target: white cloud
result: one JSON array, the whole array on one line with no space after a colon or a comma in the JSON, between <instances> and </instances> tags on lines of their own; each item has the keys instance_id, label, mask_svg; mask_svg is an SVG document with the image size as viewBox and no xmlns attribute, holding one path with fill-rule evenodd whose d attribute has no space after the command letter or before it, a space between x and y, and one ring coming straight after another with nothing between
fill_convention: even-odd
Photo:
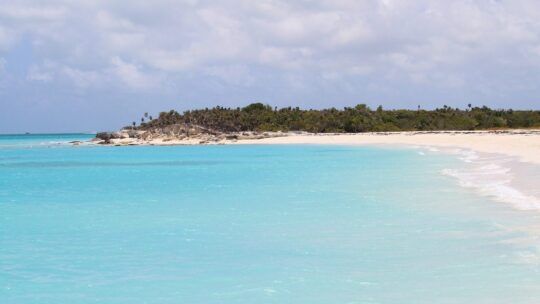
<instances>
[{"instance_id":1,"label":"white cloud","mask_svg":"<svg viewBox=\"0 0 540 304\"><path fill-rule=\"evenodd\" d=\"M162 80L160 76L154 73L146 73L142 72L139 66L125 61L119 57L114 57L110 60L110 64L106 65L102 68L85 68L77 66L70 66L60 62L47 61L39 65L34 65L30 67L26 76L26 80L41 82L50 82L56 80L73 84L79 88L114 88L119 89L123 88L139 90L145 90L159 87L161 85L160 81Z\"/></svg>"},{"instance_id":2,"label":"white cloud","mask_svg":"<svg viewBox=\"0 0 540 304\"><path fill-rule=\"evenodd\" d=\"M6 60L4 58L0 57L0 73L2 73L4 69L6 62Z\"/></svg>"},{"instance_id":3,"label":"white cloud","mask_svg":"<svg viewBox=\"0 0 540 304\"><path fill-rule=\"evenodd\" d=\"M50 6L46 4L42 6L39 1L34 3L28 2L18 1L14 1L11 3L3 3L0 10L0 14L3 18L7 18L15 20L28 20L32 21L49 20L56 20L65 16L68 11L62 6Z\"/></svg>"},{"instance_id":4,"label":"white cloud","mask_svg":"<svg viewBox=\"0 0 540 304\"><path fill-rule=\"evenodd\" d=\"M33 67L26 78L33 81L58 81L69 78L77 87L103 87L112 86L146 90L157 87L166 79L213 76L226 80L229 84L245 87L266 85L268 70L280 81L315 79L329 81L362 81L372 87L385 87L389 78L396 87L419 86L465 88L474 91L473 83L481 82L484 87L501 89L507 80L514 81L517 74L523 82L536 82L540 58L540 2L531 0L458 0L454 1L338 0L318 0L307 3L281 0L248 1L244 0L196 1L145 1L111 2L50 0L46 1L16 1L0 6L0 56L4 56L22 39L31 40L36 64L47 61L57 63L54 67ZM494 70L507 73L509 77L493 77Z\"/></svg>"},{"instance_id":5,"label":"white cloud","mask_svg":"<svg viewBox=\"0 0 540 304\"><path fill-rule=\"evenodd\" d=\"M0 25L0 51L7 49L10 44L11 44L12 38L9 34L7 29L1 26L1 23Z\"/></svg>"},{"instance_id":6,"label":"white cloud","mask_svg":"<svg viewBox=\"0 0 540 304\"><path fill-rule=\"evenodd\" d=\"M144 89L156 87L158 83L157 79L145 74L140 71L138 66L128 63L124 61L119 57L115 57L111 60L113 67L111 73L117 77L126 85L132 88L139 89Z\"/></svg>"},{"instance_id":7,"label":"white cloud","mask_svg":"<svg viewBox=\"0 0 540 304\"><path fill-rule=\"evenodd\" d=\"M215 66L207 68L205 70L206 75L216 77L224 83L239 86L249 86L253 84L253 78L249 70L246 66L236 65L232 65L228 66Z\"/></svg>"},{"instance_id":8,"label":"white cloud","mask_svg":"<svg viewBox=\"0 0 540 304\"><path fill-rule=\"evenodd\" d=\"M45 82L49 82L54 79L53 78L53 74L51 72L45 71L41 68L38 66L32 66L29 70L27 74L27 79L32 81Z\"/></svg>"},{"instance_id":9,"label":"white cloud","mask_svg":"<svg viewBox=\"0 0 540 304\"><path fill-rule=\"evenodd\" d=\"M60 74L68 79L72 82L78 87L83 88L94 87L98 87L108 82L102 76L99 72L91 70L84 70L72 67L66 66L61 66L59 70Z\"/></svg>"}]
</instances>

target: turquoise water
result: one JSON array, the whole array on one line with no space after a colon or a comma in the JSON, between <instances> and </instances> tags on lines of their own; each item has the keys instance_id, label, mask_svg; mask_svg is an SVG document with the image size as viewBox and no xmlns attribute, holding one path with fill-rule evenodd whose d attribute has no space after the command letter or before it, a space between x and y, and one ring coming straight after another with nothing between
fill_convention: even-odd
<instances>
[{"instance_id":1,"label":"turquoise water","mask_svg":"<svg viewBox=\"0 0 540 304\"><path fill-rule=\"evenodd\" d=\"M537 212L518 211L462 188L451 177L441 174L442 170L459 166L461 162L451 157L434 153L422 155L413 149L321 146L262 146L123 147L69 146L62 143L91 137L86 135L35 136L0 136L0 303L349 303L538 303L540 298L540 261L536 249L536 237L529 229L538 221Z\"/></svg>"}]
</instances>

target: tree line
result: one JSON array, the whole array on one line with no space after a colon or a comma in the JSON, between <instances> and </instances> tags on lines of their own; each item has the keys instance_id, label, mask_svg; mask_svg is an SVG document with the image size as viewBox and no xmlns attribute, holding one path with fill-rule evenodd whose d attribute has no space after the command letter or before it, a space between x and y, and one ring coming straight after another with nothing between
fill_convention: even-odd
<instances>
[{"instance_id":1,"label":"tree line","mask_svg":"<svg viewBox=\"0 0 540 304\"><path fill-rule=\"evenodd\" d=\"M540 111L527 110L491 109L485 106L481 107L473 107L469 104L466 109L453 108L446 106L432 110L424 110L419 108L415 110L402 109L396 110L385 110L382 106L372 109L365 104L339 109L334 108L317 110L311 109L307 110L296 107L276 108L260 103L254 103L242 108L228 108L217 106L213 108L209 108L185 111L181 114L174 110L167 112L161 112L157 118L148 117L146 112L144 116L149 120L141 119L141 124L135 128L141 129L158 128L174 124L193 124L218 131L227 132L254 131L303 131L319 133L331 132L340 133L372 132L383 131L423 131L446 130L477 130L511 128L529 128L540 127Z\"/></svg>"}]
</instances>

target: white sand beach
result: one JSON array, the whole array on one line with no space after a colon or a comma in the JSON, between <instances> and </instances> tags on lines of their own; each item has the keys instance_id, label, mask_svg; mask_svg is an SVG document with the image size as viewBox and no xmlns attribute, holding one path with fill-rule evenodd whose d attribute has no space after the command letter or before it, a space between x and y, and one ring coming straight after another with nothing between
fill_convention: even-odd
<instances>
[{"instance_id":1,"label":"white sand beach","mask_svg":"<svg viewBox=\"0 0 540 304\"><path fill-rule=\"evenodd\" d=\"M163 136L146 140L135 138L112 139L110 145L188 145L211 144L311 144L334 145L400 145L466 149L482 153L495 153L514 157L524 162L540 164L540 130L529 130L479 131L441 131L419 132L375 132L348 134L328 133L294 133L266 132L258 138L237 139L225 139L217 141L203 141L198 137L189 137L181 139L173 137Z\"/></svg>"},{"instance_id":2,"label":"white sand beach","mask_svg":"<svg viewBox=\"0 0 540 304\"><path fill-rule=\"evenodd\" d=\"M379 145L420 147L435 151L458 153L460 158L468 164L466 168L444 170L443 174L456 178L463 187L470 188L482 195L490 197L496 201L510 204L515 208L521 210L540 210L540 187L538 167L540 163L540 130L513 130L511 131L436 132L403 132L347 134L293 134L283 137L266 138L257 140L242 140L234 143L239 144L312 144L335 145Z\"/></svg>"},{"instance_id":3,"label":"white sand beach","mask_svg":"<svg viewBox=\"0 0 540 304\"><path fill-rule=\"evenodd\" d=\"M242 140L234 143L239 144L324 144L347 145L360 145L377 144L421 146L468 149L483 153L495 153L515 157L522 161L531 163L540 164L540 130L513 130L501 132L494 131L446 132L400 132L378 133L338 134L291 134L287 136L250 140Z\"/></svg>"}]
</instances>

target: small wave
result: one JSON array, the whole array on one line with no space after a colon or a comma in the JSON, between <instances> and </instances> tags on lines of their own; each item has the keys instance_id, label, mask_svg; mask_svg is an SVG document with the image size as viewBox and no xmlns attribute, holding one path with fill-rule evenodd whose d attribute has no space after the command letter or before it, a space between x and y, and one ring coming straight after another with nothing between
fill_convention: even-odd
<instances>
[{"instance_id":1,"label":"small wave","mask_svg":"<svg viewBox=\"0 0 540 304\"><path fill-rule=\"evenodd\" d=\"M57 147L72 146L72 143L68 141L44 141L42 142L26 142L4 143L0 143L0 148L18 148L16 149L24 148L22 149L29 148L42 148ZM87 143L83 142L81 143L85 144Z\"/></svg>"},{"instance_id":2,"label":"small wave","mask_svg":"<svg viewBox=\"0 0 540 304\"><path fill-rule=\"evenodd\" d=\"M479 159L479 157L477 153L473 151L464 151L460 150L457 152L461 155L460 159L468 163L471 163Z\"/></svg>"},{"instance_id":3,"label":"small wave","mask_svg":"<svg viewBox=\"0 0 540 304\"><path fill-rule=\"evenodd\" d=\"M538 248L533 248L536 250L531 250L521 251L516 254L517 256L517 261L525 264L529 264L540 265L540 256Z\"/></svg>"},{"instance_id":4,"label":"small wave","mask_svg":"<svg viewBox=\"0 0 540 304\"><path fill-rule=\"evenodd\" d=\"M482 158L476 153L469 151L462 151L460 159L469 164L464 169L446 169L442 170L442 174L456 178L461 186L477 190L482 195L490 197L500 202L510 203L516 208L522 210L540 210L540 199L534 196L527 194L511 185L513 178L511 168L504 166L504 161L497 159Z\"/></svg>"},{"instance_id":5,"label":"small wave","mask_svg":"<svg viewBox=\"0 0 540 304\"><path fill-rule=\"evenodd\" d=\"M199 166L203 165L205 166L222 164L226 161L214 161L210 160L206 161L186 160L177 161L176 159L171 161L138 162L112 162L114 161L106 162L96 162L98 161L90 162L68 161L37 161L15 162L0 163L0 168L60 168L101 167L170 167Z\"/></svg>"}]
</instances>

